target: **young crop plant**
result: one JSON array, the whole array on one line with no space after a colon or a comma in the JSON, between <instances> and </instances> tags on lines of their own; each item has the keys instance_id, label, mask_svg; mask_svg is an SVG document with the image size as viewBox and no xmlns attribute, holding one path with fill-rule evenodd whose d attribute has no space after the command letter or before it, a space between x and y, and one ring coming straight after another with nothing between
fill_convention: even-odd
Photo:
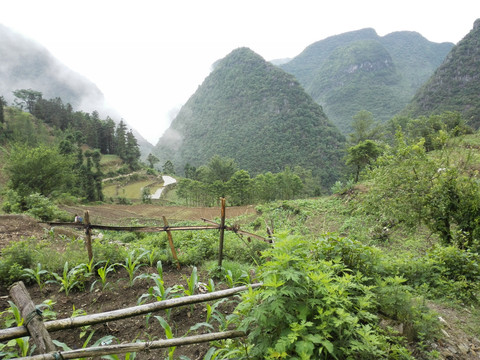
<instances>
[{"instance_id":1,"label":"young crop plant","mask_svg":"<svg viewBox=\"0 0 480 360\"><path fill-rule=\"evenodd\" d=\"M32 269L28 268L23 269L23 277L36 282L42 292L46 284L46 280L45 279L49 273L48 271L42 268L42 264L38 262L36 267Z\"/></svg>"},{"instance_id":2,"label":"young crop plant","mask_svg":"<svg viewBox=\"0 0 480 360\"><path fill-rule=\"evenodd\" d=\"M47 281L47 284L51 282L60 284L60 292L64 291L66 296L68 296L71 290L76 287L80 287L84 284L81 282L84 278L84 264L81 264L69 270L68 262L65 262L63 272L61 276L54 272L51 272L51 275L56 279Z\"/></svg>"},{"instance_id":3,"label":"young crop plant","mask_svg":"<svg viewBox=\"0 0 480 360\"><path fill-rule=\"evenodd\" d=\"M160 316L153 316L157 319L164 330L167 339L172 339L174 338L172 330L170 326L164 318ZM168 348L168 358L169 360L173 360L174 358L174 353L176 349L176 345Z\"/></svg>"},{"instance_id":4,"label":"young crop plant","mask_svg":"<svg viewBox=\"0 0 480 360\"><path fill-rule=\"evenodd\" d=\"M110 264L109 266L109 261L106 261L103 267L99 267L97 270L97 274L101 278L92 283L91 288L91 292L95 286L96 283L100 280L102 291L106 290L109 284L110 284L107 280L107 274L110 272L114 272L115 270L115 266L119 264Z\"/></svg>"},{"instance_id":5,"label":"young crop plant","mask_svg":"<svg viewBox=\"0 0 480 360\"><path fill-rule=\"evenodd\" d=\"M13 355L15 357L24 357L28 356L33 352L34 348L30 348L29 341L29 336L25 336L10 340L3 348L4 350L0 349L0 354L4 353ZM22 326L25 322L18 308L12 301L7 301L10 306L7 312L14 316L13 318L6 320L6 326L8 327L14 324L17 326Z\"/></svg>"},{"instance_id":6,"label":"young crop plant","mask_svg":"<svg viewBox=\"0 0 480 360\"><path fill-rule=\"evenodd\" d=\"M135 280L134 276L140 267L144 266L146 264L142 264L141 261L144 256L148 254L148 251L145 251L138 255L136 254L136 250L132 250L127 256L124 261L124 263L119 265L125 268L128 273L129 277L129 285L132 286Z\"/></svg>"}]
</instances>

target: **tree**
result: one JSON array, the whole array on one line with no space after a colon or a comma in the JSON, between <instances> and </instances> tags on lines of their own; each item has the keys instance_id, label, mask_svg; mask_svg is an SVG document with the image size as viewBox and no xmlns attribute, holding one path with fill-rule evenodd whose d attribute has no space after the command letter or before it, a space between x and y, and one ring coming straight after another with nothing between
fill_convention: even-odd
<instances>
[{"instance_id":1,"label":"tree","mask_svg":"<svg viewBox=\"0 0 480 360\"><path fill-rule=\"evenodd\" d=\"M122 119L119 124L117 126L115 134L115 154L119 156L122 160L125 160L126 154L126 130L127 128Z\"/></svg>"},{"instance_id":2,"label":"tree","mask_svg":"<svg viewBox=\"0 0 480 360\"><path fill-rule=\"evenodd\" d=\"M184 167L184 173L186 178L192 179L196 180L198 176L197 172L197 168L193 166L188 163L186 163L186 164Z\"/></svg>"},{"instance_id":3,"label":"tree","mask_svg":"<svg viewBox=\"0 0 480 360\"><path fill-rule=\"evenodd\" d=\"M126 143L125 160L132 170L134 170L139 167L138 166L138 162L141 155L137 141L131 130L126 134Z\"/></svg>"},{"instance_id":4,"label":"tree","mask_svg":"<svg viewBox=\"0 0 480 360\"><path fill-rule=\"evenodd\" d=\"M467 173L463 174L457 169L450 166L451 160L448 153L444 150L441 156L432 157L427 155L423 139L416 143L408 144L401 133L397 133L397 141L396 146L378 158L376 167L370 171L371 184L365 204L366 210L392 222L403 222L408 228L413 229L417 228L419 224L423 223L446 244L454 243L461 247L472 248L480 235L480 223L478 219L478 210L480 206L480 190L476 177Z\"/></svg>"},{"instance_id":5,"label":"tree","mask_svg":"<svg viewBox=\"0 0 480 360\"><path fill-rule=\"evenodd\" d=\"M234 160L229 158L223 158L217 155L215 155L209 162L207 166L202 166L199 175L202 181L208 183L212 183L217 180L224 182L226 182L230 179L237 169L237 165L236 165Z\"/></svg>"},{"instance_id":6,"label":"tree","mask_svg":"<svg viewBox=\"0 0 480 360\"><path fill-rule=\"evenodd\" d=\"M382 152L382 148L372 140L365 140L347 149L346 164L354 167L354 172L355 176L354 178L355 184L359 179L359 175L362 169L371 164L372 164L381 153Z\"/></svg>"},{"instance_id":7,"label":"tree","mask_svg":"<svg viewBox=\"0 0 480 360\"><path fill-rule=\"evenodd\" d=\"M15 103L21 110L25 109L32 114L33 114L35 107L36 103L42 98L42 93L38 91L35 91L31 89L22 89L13 91L14 96L18 99L15 99Z\"/></svg>"},{"instance_id":8,"label":"tree","mask_svg":"<svg viewBox=\"0 0 480 360\"><path fill-rule=\"evenodd\" d=\"M17 192L20 196L25 197L35 192L48 197L54 192L70 192L69 185L73 183L73 171L72 173L73 162L73 158L63 156L58 152L57 148L43 145L35 148L30 148L18 145L13 147L5 168L9 176L9 187Z\"/></svg>"},{"instance_id":9,"label":"tree","mask_svg":"<svg viewBox=\"0 0 480 360\"><path fill-rule=\"evenodd\" d=\"M169 160L167 160L164 164L162 169L164 174L173 175L175 174L175 169L173 163Z\"/></svg>"},{"instance_id":10,"label":"tree","mask_svg":"<svg viewBox=\"0 0 480 360\"><path fill-rule=\"evenodd\" d=\"M352 126L353 132L348 136L350 137L349 141L353 144L357 144L368 139L373 140L378 140L380 133L380 129L379 125L374 122L373 114L365 110L360 110L353 118Z\"/></svg>"},{"instance_id":11,"label":"tree","mask_svg":"<svg viewBox=\"0 0 480 360\"><path fill-rule=\"evenodd\" d=\"M5 122L4 109L5 104L6 106L6 102L3 96L0 96L0 126L2 126Z\"/></svg>"},{"instance_id":12,"label":"tree","mask_svg":"<svg viewBox=\"0 0 480 360\"><path fill-rule=\"evenodd\" d=\"M153 169L155 164L159 162L160 161L156 156L151 153L150 153L147 158L148 164L149 162L150 168L152 168Z\"/></svg>"},{"instance_id":13,"label":"tree","mask_svg":"<svg viewBox=\"0 0 480 360\"><path fill-rule=\"evenodd\" d=\"M229 180L227 184L228 192L231 197L230 202L231 200L232 205L242 205L247 204L250 197L252 181L249 174L246 170L237 170L232 176Z\"/></svg>"}]
</instances>

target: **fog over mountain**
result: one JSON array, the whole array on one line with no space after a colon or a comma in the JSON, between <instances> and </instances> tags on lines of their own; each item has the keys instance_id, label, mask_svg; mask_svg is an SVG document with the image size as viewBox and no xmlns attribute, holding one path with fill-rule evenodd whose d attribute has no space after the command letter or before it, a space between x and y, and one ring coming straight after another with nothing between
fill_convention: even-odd
<instances>
[{"instance_id":1,"label":"fog over mountain","mask_svg":"<svg viewBox=\"0 0 480 360\"><path fill-rule=\"evenodd\" d=\"M70 103L75 111L92 112L96 110L102 118L110 117L117 122L121 120L121 115L113 108L108 105L102 92L95 84L85 77L75 72L60 62L43 46L0 24L0 96L4 97L8 104L12 104L15 99L13 92L20 89L30 89L41 92L44 99L61 98L64 103ZM132 128L142 150L142 154L149 151L151 145L136 131ZM127 124L128 119L124 119Z\"/></svg>"}]
</instances>

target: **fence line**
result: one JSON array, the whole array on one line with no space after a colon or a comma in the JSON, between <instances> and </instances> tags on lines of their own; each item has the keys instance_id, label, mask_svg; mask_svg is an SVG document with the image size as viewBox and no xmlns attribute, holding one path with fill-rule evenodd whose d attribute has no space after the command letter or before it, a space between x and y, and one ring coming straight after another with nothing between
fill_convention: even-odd
<instances>
[{"instance_id":1,"label":"fence line","mask_svg":"<svg viewBox=\"0 0 480 360\"><path fill-rule=\"evenodd\" d=\"M221 198L221 224L202 218L203 221L214 225L196 226L169 226L165 217L163 217L164 223L164 227L154 226L108 226L91 224L89 212L87 209L84 215L84 223L68 222L48 222L49 225L54 226L61 226L78 227L83 225L86 236L86 244L89 260L90 262L93 257L93 253L91 243L92 242L91 233L92 229L116 231L141 232L167 232L172 254L177 263L177 268L180 268L180 264L177 257L172 238L171 231L188 231L211 230L220 230L218 266L222 267L223 255L223 249L224 231L227 230L238 234L245 235L257 238L269 243L273 242L271 237L267 239L261 236L241 230L238 226L225 226L226 202L224 198Z\"/></svg>"},{"instance_id":2,"label":"fence line","mask_svg":"<svg viewBox=\"0 0 480 360\"><path fill-rule=\"evenodd\" d=\"M262 283L251 284L251 285L232 288L204 294L200 294L165 300L136 306L127 308L114 310L102 313L86 315L57 320L48 321L44 323L46 329L50 332L69 329L111 321L123 319L135 316L147 314L152 312L210 301L231 296L237 293L262 286ZM5 341L28 335L28 329L24 326L20 326L11 328L0 330L0 341Z\"/></svg>"},{"instance_id":3,"label":"fence line","mask_svg":"<svg viewBox=\"0 0 480 360\"><path fill-rule=\"evenodd\" d=\"M165 348L176 346L187 345L224 339L240 337L247 335L243 331L239 331L231 330L231 331L212 333L186 337L145 342L130 343L115 345L107 345L67 351L57 352L32 356L28 357L16 358L16 360L47 360L70 359L75 359L85 357L99 356L124 353L144 351L145 350Z\"/></svg>"}]
</instances>

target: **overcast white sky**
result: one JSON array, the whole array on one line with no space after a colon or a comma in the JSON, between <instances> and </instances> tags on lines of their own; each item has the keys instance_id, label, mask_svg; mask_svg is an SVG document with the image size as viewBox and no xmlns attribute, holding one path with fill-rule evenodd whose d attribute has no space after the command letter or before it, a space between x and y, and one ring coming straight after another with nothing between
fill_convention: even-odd
<instances>
[{"instance_id":1,"label":"overcast white sky","mask_svg":"<svg viewBox=\"0 0 480 360\"><path fill-rule=\"evenodd\" d=\"M434 1L410 0L240 0L134 0L0 0L0 23L38 42L50 50L53 55L73 70L87 77L101 89L110 105L117 109L124 119L154 145L169 125L176 109L186 102L209 73L212 64L238 47L247 46L267 60L296 56L308 45L333 35L369 27L374 28L380 36L396 31L417 31L430 41L458 43L472 28L474 21L480 17L480 0L438 0Z\"/></svg>"}]
</instances>

